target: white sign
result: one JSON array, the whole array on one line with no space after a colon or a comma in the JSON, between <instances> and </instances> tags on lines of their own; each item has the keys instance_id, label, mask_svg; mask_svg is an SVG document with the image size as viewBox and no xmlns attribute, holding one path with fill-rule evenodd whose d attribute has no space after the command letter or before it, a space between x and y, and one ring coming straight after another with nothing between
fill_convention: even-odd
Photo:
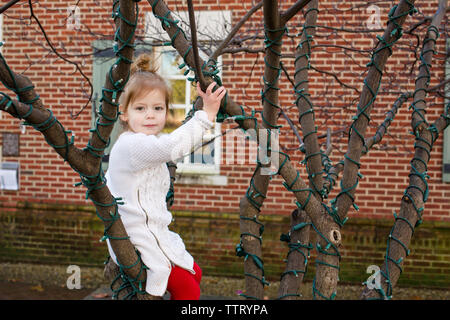
<instances>
[{"instance_id":1,"label":"white sign","mask_svg":"<svg viewBox=\"0 0 450 320\"><path fill-rule=\"evenodd\" d=\"M19 188L17 177L17 171L15 170L4 169L0 169L0 189L5 190L18 190Z\"/></svg>"}]
</instances>

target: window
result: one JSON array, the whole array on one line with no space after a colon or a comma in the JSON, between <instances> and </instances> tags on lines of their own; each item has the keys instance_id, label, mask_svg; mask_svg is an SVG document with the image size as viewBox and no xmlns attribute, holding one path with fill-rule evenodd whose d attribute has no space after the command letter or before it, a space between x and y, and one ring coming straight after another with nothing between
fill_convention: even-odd
<instances>
[{"instance_id":1,"label":"window","mask_svg":"<svg viewBox=\"0 0 450 320\"><path fill-rule=\"evenodd\" d=\"M184 69L179 70L178 66L183 63L182 57L172 48L168 49L161 48L157 50L157 58L160 62L160 66L159 71L162 76L169 84L172 90L172 99L167 122L164 132L169 133L181 125L187 114L192 109L192 105L197 96L196 88L188 78L193 76L192 72L184 76ZM220 160L221 138L219 137L221 133L221 124L216 122L214 127L206 132L203 141L203 147L198 148L192 153L177 163L177 173L195 173L218 174L220 170ZM200 54L203 59L208 58ZM216 135L219 138L213 139Z\"/></svg>"},{"instance_id":2,"label":"window","mask_svg":"<svg viewBox=\"0 0 450 320\"><path fill-rule=\"evenodd\" d=\"M98 117L99 108L101 104L100 100L102 96L102 87L104 86L106 77L112 65L116 62L117 58L114 53L113 48L114 41L105 40L97 40L93 42L93 71L92 82L93 88L92 107L91 128L95 128L95 123ZM109 154L114 144L121 132L122 131L118 120L115 124L110 136L111 141L109 146L105 150L102 165L103 170L106 171L108 167L109 159ZM140 45L137 45L135 51L135 57L145 50L150 52L151 48Z\"/></svg>"},{"instance_id":3,"label":"window","mask_svg":"<svg viewBox=\"0 0 450 320\"><path fill-rule=\"evenodd\" d=\"M187 79L192 74L184 75L184 71L177 67L182 63L182 59L171 46L167 47L163 46L146 47L137 45L135 52L135 56L139 55L141 51L152 52L160 64L159 71L171 87L173 95L168 118L164 132L168 133L179 127L191 108L196 96L196 90ZM216 123L214 127L208 131L204 139L204 145L185 157L177 163L177 183L192 184L227 185L227 176L219 176L221 155L221 123ZM199 11L197 15L199 35L199 40L203 49L209 53L226 35L231 28L231 11ZM93 69L93 81L94 91L92 107L92 127L94 127L100 104L101 92L108 70L116 60L112 49L113 41L97 41L93 43L94 50ZM162 29L160 21L155 18L152 13L146 13L145 42L152 42L157 45L170 40L166 32ZM120 132L120 124L116 123L112 132L110 145L105 151L105 156L103 160L103 170L107 170L109 153ZM181 14L184 18L179 21L189 21L186 12ZM187 25L181 22L181 26L187 33ZM201 58L205 59L206 55L200 51ZM208 143L215 136L219 137ZM220 57L217 64L221 64Z\"/></svg>"},{"instance_id":4,"label":"window","mask_svg":"<svg viewBox=\"0 0 450 320\"><path fill-rule=\"evenodd\" d=\"M179 126L192 108L192 104L196 97L196 88L186 79L194 74L184 75L184 70L177 67L183 63L182 57L170 46L159 46L155 51L160 63L159 73L171 84L173 96L166 132L170 132ZM201 183L221 185L226 185L226 177L219 176L222 144L220 123L216 123L214 128L208 132L204 140L203 148L198 149L177 163L177 171L186 181L181 183ZM201 58L206 61L207 57L228 33L231 29L231 11L196 11L196 22ZM152 13L146 13L146 19L145 36L147 41L152 41L157 45L171 40L162 28L161 23ZM178 24L189 39L190 35L188 12L172 12L172 17L180 22ZM204 174L203 182L199 182L198 179L190 178L184 174ZM214 136L219 137L207 144ZM221 67L221 57L217 64ZM206 181L208 179L215 181Z\"/></svg>"}]
</instances>

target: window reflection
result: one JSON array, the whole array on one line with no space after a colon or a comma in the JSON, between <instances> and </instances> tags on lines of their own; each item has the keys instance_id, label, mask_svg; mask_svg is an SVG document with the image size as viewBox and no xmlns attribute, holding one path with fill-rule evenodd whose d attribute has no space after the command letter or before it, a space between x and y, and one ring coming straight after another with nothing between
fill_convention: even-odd
<instances>
[{"instance_id":1,"label":"window reflection","mask_svg":"<svg viewBox=\"0 0 450 320\"><path fill-rule=\"evenodd\" d=\"M186 102L186 80L182 79L180 80L170 80L171 87L172 91L171 103L174 104L183 104L183 106Z\"/></svg>"},{"instance_id":2,"label":"window reflection","mask_svg":"<svg viewBox=\"0 0 450 320\"><path fill-rule=\"evenodd\" d=\"M180 126L185 118L185 109L169 108L169 114L163 132L165 133L169 133L171 132Z\"/></svg>"},{"instance_id":3,"label":"window reflection","mask_svg":"<svg viewBox=\"0 0 450 320\"><path fill-rule=\"evenodd\" d=\"M214 142L212 142L194 151L190 156L190 162L196 164L209 164L214 165L214 156L215 152L214 147Z\"/></svg>"},{"instance_id":4,"label":"window reflection","mask_svg":"<svg viewBox=\"0 0 450 320\"><path fill-rule=\"evenodd\" d=\"M182 57L175 51L165 51L161 53L161 62L160 71L163 78L167 80L171 88L172 94L170 104L169 113L163 133L169 133L181 126L197 97L197 93L196 84L186 79L194 76L191 71L188 75L184 75L186 68L178 68L183 62ZM215 165L215 144L214 141L204 146L199 148L179 161L181 163L203 166L201 165ZM203 143L210 141L215 134L215 127L207 130L203 139Z\"/></svg>"},{"instance_id":5,"label":"window reflection","mask_svg":"<svg viewBox=\"0 0 450 320\"><path fill-rule=\"evenodd\" d=\"M181 56L175 51L165 51L162 55L162 65L161 72L165 75L169 76L169 75L173 76L177 75L182 76L184 75L184 71L183 69L179 69L178 66L183 63L183 60Z\"/></svg>"}]
</instances>

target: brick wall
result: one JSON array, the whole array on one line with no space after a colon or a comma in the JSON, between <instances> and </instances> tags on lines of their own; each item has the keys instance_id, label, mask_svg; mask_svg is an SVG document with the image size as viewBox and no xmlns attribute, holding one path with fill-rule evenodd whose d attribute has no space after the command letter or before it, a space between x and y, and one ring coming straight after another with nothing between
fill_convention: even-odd
<instances>
[{"instance_id":1,"label":"brick wall","mask_svg":"<svg viewBox=\"0 0 450 320\"><path fill-rule=\"evenodd\" d=\"M21 203L18 208L0 208L0 262L17 263L21 262L28 263L89 266L102 268L108 254L105 244L98 241L103 236L103 223L96 217L94 207L25 204ZM243 260L235 255L235 248L240 238L238 214L183 211L174 211L175 220L170 228L182 236L188 249L202 268L205 275L215 275L237 277L243 277ZM447 275L450 270L450 223L433 221L423 223L416 231L410 246L411 252L404 264L404 271L399 281L399 285L423 286L449 288L450 280ZM383 265L387 236L392 225L392 220L352 219L344 226L340 282L363 283L369 276L366 270L369 265ZM288 251L286 243L280 241L280 235L288 231L289 220L287 216L273 215L265 215L261 219L265 226L263 236L263 258L266 277L271 281L278 281L285 267L284 261ZM315 272L315 263L316 251L312 250L308 265L307 280L312 280Z\"/></svg>"},{"instance_id":2,"label":"brick wall","mask_svg":"<svg viewBox=\"0 0 450 320\"><path fill-rule=\"evenodd\" d=\"M323 27L364 28L369 15L366 1L339 2L321 1L316 33L311 61L310 93L315 107L319 135L325 134L328 127L334 130L347 129L355 112L366 69L377 32L366 34L334 31ZM34 21L29 21L28 2L15 4L3 17L3 39L6 43L1 50L12 69L29 77L47 108L51 108L61 123L75 134L75 144L81 148L87 145L91 120L91 106L86 99L87 83L71 64L64 62L49 51L49 47ZM362 159L361 173L365 176L359 183L356 199L360 212L349 211L350 219L345 228L344 237L350 238L357 230L349 226L352 221L357 225L360 218L369 219L374 225L371 230L391 219L393 211L398 210L402 194L408 183L409 162L412 157L413 137L409 134L411 113L408 102L401 108L380 147L373 150ZM28 128L20 136L20 157L3 157L3 161L19 161L21 166L20 191L0 191L0 201L3 205L2 216L23 201L43 205L62 205L91 206L90 201L85 201L85 191L82 187L74 188L80 177L47 145L38 132ZM111 15L111 1L80 2L81 20L83 24L81 31L66 29L67 2L42 0L34 4L34 10L54 46L69 58L83 66L83 71L88 78L92 78L92 41L112 35L114 31ZM228 186L175 185L175 201L172 210L187 212L194 216L199 212L235 214L239 211L239 202L248 187L256 163L247 163L240 165L222 163L221 174L228 177ZM384 120L385 114L398 96L397 92L413 91L418 64L409 46L417 43L416 37L407 34L397 43L384 72L384 80L374 107L368 134L374 134L377 126ZM260 110L260 94L263 70L263 54L240 53L223 55L223 79L232 97L244 105L247 113L253 108ZM15 239L16 245L2 259L15 259L26 252L43 262L64 262L74 258L73 251L81 252L91 261L99 261L104 245L92 240L101 233L99 229L78 235L87 243L83 250L68 239L60 224L52 226L51 218L44 224L35 226L28 232L43 233L39 226L54 229L51 237L60 237L68 242L61 248L46 248L31 241L32 236ZM443 139L439 138L432 151L428 174L430 193L424 212L425 221L450 221L450 184L442 182L442 165ZM277 176L271 182L262 211L263 216L278 216L283 221L295 206L293 197L282 185L282 179ZM251 2L229 1L195 1L194 5L199 10L232 10L233 24L251 8ZM445 35L438 39L435 58L431 67L432 77L430 87L437 85L444 77ZM296 99L286 76L282 74L280 103L293 121L297 123L297 115L291 103ZM407 20L405 31L424 17L435 13L437 1L422 1L416 5L420 12ZM99 222L74 211L68 212L63 227L73 231L71 224L97 226ZM335 147L331 157L334 163L344 158L347 135L337 135L332 138ZM298 143L284 119L280 118L279 124L283 125L281 143L286 148L297 147ZM426 101L429 107L427 117L431 123L442 111L443 98L433 97ZM238 226L235 220L223 233L233 237L232 243L217 241L217 245L232 251L237 241ZM20 133L18 121L3 113L0 122L1 131ZM385 25L392 1L376 2L380 9L382 26ZM298 33L304 20L299 16L288 24L290 36ZM299 164L304 154L290 153L292 161L300 171L302 179L306 179L305 168ZM262 28L261 10L246 24L246 28ZM296 41L284 38L283 54L290 54L297 45ZM422 259L427 261L423 268L437 269L429 254L422 252ZM207 227L204 232L209 233L211 227L218 228L214 220L201 220L197 222ZM145 0L140 5L140 21L144 21L144 14L151 9ZM293 76L293 58L286 57L283 62ZM172 10L186 10L176 1L168 1ZM341 86L334 77L319 71L334 72L346 86ZM357 50L345 50L327 47L330 45L353 47ZM241 262L235 262L229 270L241 269ZM421 27L417 31L422 41L425 29ZM36 221L47 215L41 208ZM412 241L424 241L417 232ZM235 125L224 123L222 129L227 130ZM48 259L41 249L53 252ZM286 9L292 1L282 3L282 8ZM338 193L338 187L330 195L330 200ZM442 253L444 265L450 260ZM383 247L385 237L377 240ZM194 249L200 257L203 251ZM190 216L187 221L198 221Z\"/></svg>"},{"instance_id":3,"label":"brick wall","mask_svg":"<svg viewBox=\"0 0 450 320\"><path fill-rule=\"evenodd\" d=\"M48 45L34 22L29 25L27 3L19 3L5 13L3 25L3 54L14 71L27 75L33 82L46 107L51 108L65 128L74 131L76 146L83 147L87 144L91 118L91 107L86 98L87 83L72 65L63 61L50 52ZM349 126L351 116L355 114L358 94L361 90L370 51L374 45L375 32L367 34L344 32L336 33L329 29L318 27L313 44L319 46L313 49L310 85L312 101L316 106L316 116L319 134L325 134L327 128L338 130ZM382 149L388 144L389 150L372 150L362 161L361 173L365 176L360 182L356 197L360 212L351 211L349 216L388 217L399 207L401 196L408 182L409 162L412 157L413 141L410 131L410 111L405 103L382 142ZM23 199L46 203L65 203L90 204L85 199L85 189L72 187L80 179L45 142L40 134L28 127L25 133L20 135L20 157L4 157L2 161L19 161L21 166L20 191L1 191L0 201L10 204ZM111 36L113 32L110 1L96 1L93 5L86 2L80 3L82 28L80 32L66 29L67 5L66 1L39 1L33 9L47 33L50 40L60 53L71 54L70 58L83 65L83 71L87 77L92 77L91 43L102 34ZM221 174L229 177L226 189L221 186L176 185L175 190L177 195L173 209L180 210L223 212L238 210L239 201L248 187L255 163L246 162L244 165L222 163ZM389 92L412 91L418 62L413 65L414 55L408 49L409 43L415 41L416 37L406 34L397 44L384 73L385 77L376 101L368 134L373 134L398 95ZM226 54L223 58L223 79L231 95L246 107L247 113L252 108L260 108L260 93L263 68L262 54L248 54L240 53L233 56ZM450 221L450 184L442 182L442 166L443 138L435 144L429 166L430 195L424 214L425 219ZM365 2L352 1L353 10L349 10L351 4L340 2L335 6L333 1L321 1L318 26L363 28L369 15ZM281 177L275 177L271 182L263 209L264 214L288 214L295 206L291 195L282 185ZM232 10L233 24L251 7L250 2L243 4L237 1L204 1L195 3L197 10ZM432 79L430 86L436 85L444 78L443 60L445 49L445 37L440 37L437 44L437 54L432 66ZM286 77L282 74L280 103L295 123L297 118L295 108L291 107L294 100L292 89ZM409 17L405 30L424 16L432 15L437 5L435 1L425 1L418 4L419 13L413 18ZM281 143L283 147L299 146L285 119L281 118L279 124L283 125ZM334 136L335 147L331 157L334 163L341 160L345 151L346 136ZM19 122L5 114L0 121L2 131L19 133ZM442 98L428 100L430 108L427 115L432 122L442 111ZM298 17L288 24L289 34L295 36L304 20ZM386 23L390 2L376 3L380 8L382 25ZM284 40L283 54L292 53L297 43L289 39ZM245 26L261 28L262 10ZM332 44L353 47L363 52L334 49L324 46ZM342 87L332 76L315 71L338 72L339 80L352 88ZM140 4L140 21L144 21L144 14L149 11L149 5L145 1ZM293 164L303 160L303 155L290 152ZM284 64L293 75L293 58L286 58ZM173 2L168 2L173 10L186 10ZM306 179L304 166L297 165L302 177ZM223 124L223 130L230 128L234 124ZM287 8L288 2L283 2L283 9ZM335 197L337 189L330 196Z\"/></svg>"}]
</instances>

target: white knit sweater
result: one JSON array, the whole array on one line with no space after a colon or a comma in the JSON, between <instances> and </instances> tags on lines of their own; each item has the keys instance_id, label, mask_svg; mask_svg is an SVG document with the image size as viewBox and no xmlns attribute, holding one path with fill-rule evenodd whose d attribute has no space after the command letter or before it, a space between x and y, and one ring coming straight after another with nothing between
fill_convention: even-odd
<instances>
[{"instance_id":1,"label":"white knit sweater","mask_svg":"<svg viewBox=\"0 0 450 320\"><path fill-rule=\"evenodd\" d=\"M120 205L118 210L131 242L140 253L143 263L149 268L147 272L146 291L150 294L156 296L163 296L166 290L172 264L179 266L195 274L193 267L193 258L186 250L183 242L179 235L169 230L168 226L172 220L172 214L167 210L166 198L170 185L170 174L165 162L174 161L190 153L193 147L200 145L206 130L212 128L213 124L208 118L206 111L198 110L190 120L169 134L156 135L146 135L142 133L125 132L120 135L110 152L109 165L106 175L107 185L113 196L122 198L125 205ZM117 265L117 260L108 239L107 241L108 249L112 259Z\"/></svg>"}]
</instances>

